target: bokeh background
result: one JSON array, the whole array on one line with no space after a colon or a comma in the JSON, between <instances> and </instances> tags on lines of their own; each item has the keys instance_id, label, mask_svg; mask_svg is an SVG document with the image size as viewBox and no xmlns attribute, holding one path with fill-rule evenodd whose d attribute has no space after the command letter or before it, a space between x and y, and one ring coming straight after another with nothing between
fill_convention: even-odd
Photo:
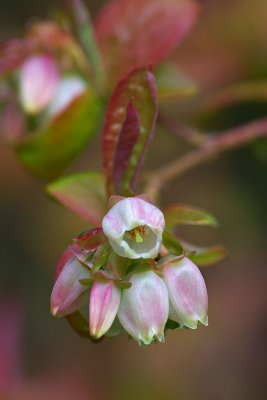
<instances>
[{"instance_id":1,"label":"bokeh background","mask_svg":"<svg viewBox=\"0 0 267 400\"><path fill-rule=\"evenodd\" d=\"M203 270L209 293L209 328L169 332L165 345L152 345L147 348L139 348L137 344L123 335L94 344L75 335L64 320L53 319L49 313L49 300L53 279L53 268L62 251L74 236L86 227L84 222L46 197L43 190L44 185L33 178L20 166L12 150L4 145L0 146L0 261L0 400L99 400L150 400L172 399L183 400L263 400L267 398L267 222L267 146L263 140L254 145L236 151L197 169L166 187L162 197L162 203L182 202L206 208L215 214L221 223L220 228L214 231L207 228L186 228L182 232L189 241L204 245L222 241L228 248L231 256L217 265ZM172 58L186 74L199 82L204 95L237 81L267 79L267 0L208 0L202 1L203 9L199 22ZM0 0L0 39L22 34L26 22L33 16L42 17L47 16L50 7L59 6L61 1ZM161 130L157 134L145 166L149 168L175 158L185 149L174 134ZM267 103L252 103L226 110L209 128L214 129L229 127L266 114ZM97 137L74 169L101 169L100 141ZM184 117L195 105L189 102L170 102L165 106ZM92 1L86 1L94 15L105 1Z\"/></svg>"}]
</instances>

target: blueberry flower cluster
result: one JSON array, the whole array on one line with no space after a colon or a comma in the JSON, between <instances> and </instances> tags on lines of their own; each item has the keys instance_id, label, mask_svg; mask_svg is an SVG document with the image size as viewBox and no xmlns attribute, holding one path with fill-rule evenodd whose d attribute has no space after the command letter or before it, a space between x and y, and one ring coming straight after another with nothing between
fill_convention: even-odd
<instances>
[{"instance_id":1,"label":"blueberry flower cluster","mask_svg":"<svg viewBox=\"0 0 267 400\"><path fill-rule=\"evenodd\" d=\"M140 344L147 345L154 341L164 342L164 334L170 323L176 327L196 329L199 322L207 326L208 322L207 312L208 300L205 282L197 266L183 254L179 256L173 254L165 247L162 239L165 227L164 215L159 209L149 202L145 195L126 198L118 198L102 220L102 227L90 230L74 240L74 244L65 253L58 266L56 273L57 277L51 296L51 312L56 317L67 316L79 311L81 315L88 314L88 334L96 340L105 335L110 336L115 329L117 333L124 330Z\"/></svg>"}]
</instances>

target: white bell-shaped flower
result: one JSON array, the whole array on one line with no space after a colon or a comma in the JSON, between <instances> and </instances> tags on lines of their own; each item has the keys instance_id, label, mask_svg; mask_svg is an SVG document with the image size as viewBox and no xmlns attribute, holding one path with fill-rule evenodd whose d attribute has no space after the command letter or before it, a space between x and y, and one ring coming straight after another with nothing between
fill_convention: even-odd
<instances>
[{"instance_id":1,"label":"white bell-shaped flower","mask_svg":"<svg viewBox=\"0 0 267 400\"><path fill-rule=\"evenodd\" d=\"M168 292L165 284L161 278L153 271L147 271L134 274L130 279L132 285L129 289L125 289L122 295L120 307L118 313L119 320L124 329L140 344L142 343L148 345L156 338L160 341L164 341L164 329L168 318L169 310L169 305Z\"/></svg>"},{"instance_id":2,"label":"white bell-shaped flower","mask_svg":"<svg viewBox=\"0 0 267 400\"><path fill-rule=\"evenodd\" d=\"M150 203L138 197L125 198L116 203L108 212L103 219L102 225L104 233L108 238L113 250L120 256L134 259L143 258L145 259L157 257L162 241L162 234L165 227L165 222L163 214L159 209Z\"/></svg>"}]
</instances>

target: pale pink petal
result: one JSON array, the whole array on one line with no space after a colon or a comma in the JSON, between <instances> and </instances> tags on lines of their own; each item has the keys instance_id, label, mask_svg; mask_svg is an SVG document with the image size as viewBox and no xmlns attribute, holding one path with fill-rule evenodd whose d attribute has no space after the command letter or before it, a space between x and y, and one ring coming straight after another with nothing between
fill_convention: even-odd
<instances>
[{"instance_id":1,"label":"pale pink petal","mask_svg":"<svg viewBox=\"0 0 267 400\"><path fill-rule=\"evenodd\" d=\"M173 308L171 318L179 323L179 324L184 325L192 329L196 329L199 321L205 325L208 325L207 308L208 310L208 298L206 286L203 278L197 266L187 258L183 258L183 259L174 264L174 263L166 266L163 271L164 275L164 280L168 289L171 304Z\"/></svg>"},{"instance_id":2,"label":"pale pink petal","mask_svg":"<svg viewBox=\"0 0 267 400\"><path fill-rule=\"evenodd\" d=\"M164 283L158 275L152 271L147 271L133 275L130 280L132 284L131 288L124 290L118 314L118 317L124 329L139 343L150 344L155 337L160 341L164 341L164 328L168 318L169 308L169 302L167 289Z\"/></svg>"},{"instance_id":3,"label":"pale pink petal","mask_svg":"<svg viewBox=\"0 0 267 400\"><path fill-rule=\"evenodd\" d=\"M84 298L83 294L87 288L78 281L81 279L85 279L90 277L90 270L84 266L74 257L66 263L60 274L57 279L52 292L51 297L51 313L57 317L70 314L78 310L84 302Z\"/></svg>"},{"instance_id":4,"label":"pale pink petal","mask_svg":"<svg viewBox=\"0 0 267 400\"><path fill-rule=\"evenodd\" d=\"M44 109L52 100L56 92L58 85L60 76L58 67L54 59L48 55L36 55L27 59L22 66L20 72L20 95L23 108L30 113L37 113Z\"/></svg>"},{"instance_id":5,"label":"pale pink petal","mask_svg":"<svg viewBox=\"0 0 267 400\"><path fill-rule=\"evenodd\" d=\"M90 295L89 313L89 317L90 333L93 337L98 338L102 336L108 331L112 324L116 316L119 307L121 295L121 291L111 280L106 282L95 282L92 287Z\"/></svg>"}]
</instances>

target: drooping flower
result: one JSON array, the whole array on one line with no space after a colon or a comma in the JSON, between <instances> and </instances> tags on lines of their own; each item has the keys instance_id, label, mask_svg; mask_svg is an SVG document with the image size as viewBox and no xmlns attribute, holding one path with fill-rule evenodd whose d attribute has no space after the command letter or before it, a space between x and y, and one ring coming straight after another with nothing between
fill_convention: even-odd
<instances>
[{"instance_id":1,"label":"drooping flower","mask_svg":"<svg viewBox=\"0 0 267 400\"><path fill-rule=\"evenodd\" d=\"M60 75L58 67L56 62L52 56L46 54L44 55L37 55L29 57L21 66L19 79L21 103L26 112L34 114L39 112L46 108L53 98L56 92L59 83Z\"/></svg>"},{"instance_id":2,"label":"drooping flower","mask_svg":"<svg viewBox=\"0 0 267 400\"><path fill-rule=\"evenodd\" d=\"M185 257L183 259L165 266L163 270L164 277L164 281L168 289L169 296L171 305L170 310L170 318L179 323L180 325L188 327L192 329L197 329L198 321L207 326L208 324L208 318L207 314L208 304L208 297L205 282L197 266L192 261Z\"/></svg>"},{"instance_id":3,"label":"drooping flower","mask_svg":"<svg viewBox=\"0 0 267 400\"><path fill-rule=\"evenodd\" d=\"M51 312L53 315L58 317L70 314L76 311L83 305L84 301L84 292L86 291L86 287L80 283L80 279L86 279L90 277L90 269L82 265L76 257L72 257L67 260L56 281L52 291L51 298Z\"/></svg>"},{"instance_id":4,"label":"drooping flower","mask_svg":"<svg viewBox=\"0 0 267 400\"><path fill-rule=\"evenodd\" d=\"M120 303L121 294L121 290L110 280L105 282L94 282L91 291L90 295L89 312L89 322L90 332L91 336L98 339L102 336L108 331L112 324L116 316Z\"/></svg>"},{"instance_id":5,"label":"drooping flower","mask_svg":"<svg viewBox=\"0 0 267 400\"><path fill-rule=\"evenodd\" d=\"M157 257L162 240L162 235L165 225L163 213L155 206L139 197L129 197L121 200L114 205L103 218L102 225L104 233L108 238L111 245L114 251L121 256L133 259L142 258L153 258Z\"/></svg>"},{"instance_id":6,"label":"drooping flower","mask_svg":"<svg viewBox=\"0 0 267 400\"><path fill-rule=\"evenodd\" d=\"M120 307L118 313L118 317L120 322L123 327L138 343L142 343L147 345L151 343L155 336L160 342L164 341L164 329L168 318L169 306L168 292L166 286L160 277L154 271L146 271L134 274L130 280L133 286L123 291Z\"/></svg>"}]
</instances>

